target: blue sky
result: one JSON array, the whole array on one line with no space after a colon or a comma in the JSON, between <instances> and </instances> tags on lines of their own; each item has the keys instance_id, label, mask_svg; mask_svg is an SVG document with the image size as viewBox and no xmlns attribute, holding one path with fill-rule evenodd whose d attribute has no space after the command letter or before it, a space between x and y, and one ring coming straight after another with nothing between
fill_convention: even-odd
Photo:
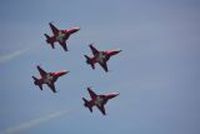
<instances>
[{"instance_id":1,"label":"blue sky","mask_svg":"<svg viewBox=\"0 0 200 134\"><path fill-rule=\"evenodd\" d=\"M200 130L200 96L200 64L199 60L200 56L200 18L199 14L200 10L200 2L197 0L127 0L122 1L116 0L107 1L105 0L98 1L92 0L85 1L67 0L37 0L33 1L29 0L19 0L17 1L5 0L0 1L0 15L1 19L0 32L1 45L0 50L0 72L1 76L0 81L1 88L0 101L0 133L15 134L71 133L73 134L86 133L88 134L93 133L100 134L104 133L127 134L131 134L135 133L140 134L175 134L179 133L184 134L199 134ZM73 26L80 26L81 30L69 39L69 52L65 53L59 45L54 51L46 43L43 34L51 32L48 26L48 22L52 22L60 28L69 28ZM95 42L97 48L103 50L116 48L120 48L124 51L111 59L108 64L110 72L106 74L98 65L94 72L86 63L83 55L91 53L87 44ZM113 91L117 91L121 94L106 105L108 116L103 116L96 108L93 114L83 107L82 96L89 97L85 87L92 86L97 93L105 93ZM70 71L69 75L64 76L57 81L56 86L59 93L53 94L46 86L42 92L38 88L34 86L31 76L38 75L36 68L37 64L49 71L55 71L66 69Z\"/></svg>"}]
</instances>

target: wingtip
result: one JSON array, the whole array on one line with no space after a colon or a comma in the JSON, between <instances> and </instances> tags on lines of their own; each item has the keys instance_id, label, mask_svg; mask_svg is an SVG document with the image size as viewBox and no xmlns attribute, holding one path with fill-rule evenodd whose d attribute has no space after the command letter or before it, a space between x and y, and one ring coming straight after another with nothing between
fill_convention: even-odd
<instances>
[{"instance_id":1,"label":"wingtip","mask_svg":"<svg viewBox=\"0 0 200 134\"><path fill-rule=\"evenodd\" d=\"M66 52L70 51L66 48L66 49L63 50Z\"/></svg>"},{"instance_id":2,"label":"wingtip","mask_svg":"<svg viewBox=\"0 0 200 134\"><path fill-rule=\"evenodd\" d=\"M90 87L87 87L87 90L90 91L91 90Z\"/></svg>"},{"instance_id":3,"label":"wingtip","mask_svg":"<svg viewBox=\"0 0 200 134\"><path fill-rule=\"evenodd\" d=\"M92 87L93 86L88 86L90 87L87 87L87 90L93 90L91 89Z\"/></svg>"},{"instance_id":4,"label":"wingtip","mask_svg":"<svg viewBox=\"0 0 200 134\"><path fill-rule=\"evenodd\" d=\"M90 47L94 45L96 43L92 42L94 43L91 43L87 46L91 46Z\"/></svg>"},{"instance_id":5,"label":"wingtip","mask_svg":"<svg viewBox=\"0 0 200 134\"><path fill-rule=\"evenodd\" d=\"M50 24L48 25L51 25L55 22L52 21L48 23Z\"/></svg>"}]
</instances>

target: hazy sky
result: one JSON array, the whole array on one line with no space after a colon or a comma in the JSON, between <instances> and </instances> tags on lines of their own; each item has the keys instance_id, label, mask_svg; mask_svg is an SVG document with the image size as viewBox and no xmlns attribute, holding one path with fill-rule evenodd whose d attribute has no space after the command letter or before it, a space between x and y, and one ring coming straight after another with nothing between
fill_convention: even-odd
<instances>
[{"instance_id":1,"label":"hazy sky","mask_svg":"<svg viewBox=\"0 0 200 134\"><path fill-rule=\"evenodd\" d=\"M196 0L112 0L103 0L99 1L91 0L80 1L72 0L19 0L15 1L7 0L0 0L0 15L1 19L0 32L1 45L0 50L0 108L0 134L42 134L46 133L73 134L89 134L93 133L98 134L171 134L200 134L200 60L200 1ZM95 42L95 46L101 50L120 48L123 52L109 60L108 65L110 72L106 74L98 65L94 72L85 62L84 54L91 54L88 44ZM58 45L54 51L45 41L44 33L52 34L47 23L52 22L59 28L69 28L73 26L80 26L81 30L72 36L68 41L69 52L64 52L62 48ZM103 116L95 107L93 115L84 107L81 98L83 96L89 98L86 87L91 86L98 93L105 93L114 91L118 91L120 95L109 102L106 106L107 116ZM48 71L69 70L69 74L62 77L56 83L58 93L54 94L45 86L44 91L40 91L38 87L34 86L31 75L39 76L36 65L40 65Z\"/></svg>"}]
</instances>

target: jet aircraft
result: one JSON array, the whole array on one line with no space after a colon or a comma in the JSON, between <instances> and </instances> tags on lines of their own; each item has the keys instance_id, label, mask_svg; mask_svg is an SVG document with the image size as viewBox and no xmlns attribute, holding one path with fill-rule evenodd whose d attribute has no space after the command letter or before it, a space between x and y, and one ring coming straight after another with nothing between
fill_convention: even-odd
<instances>
[{"instance_id":1,"label":"jet aircraft","mask_svg":"<svg viewBox=\"0 0 200 134\"><path fill-rule=\"evenodd\" d=\"M68 48L66 42L70 36L80 30L80 27L71 27L73 28L63 30L59 29L56 27L51 23L49 23L49 25L53 33L53 36L50 36L45 33L46 41L49 45L50 44L53 49L55 48L54 43L57 42L62 46L65 51L68 51Z\"/></svg>"},{"instance_id":2,"label":"jet aircraft","mask_svg":"<svg viewBox=\"0 0 200 134\"><path fill-rule=\"evenodd\" d=\"M86 55L84 55L86 59L86 63L91 65L92 69L95 69L95 64L98 63L99 63L102 68L103 68L105 72L108 72L107 62L110 58L112 56L117 54L121 52L123 50L115 50L101 51L97 50L93 45L94 44L90 44L89 46L93 54L93 57L90 57Z\"/></svg>"},{"instance_id":3,"label":"jet aircraft","mask_svg":"<svg viewBox=\"0 0 200 134\"><path fill-rule=\"evenodd\" d=\"M104 94L98 95L88 87L87 89L90 95L91 99L92 100L88 100L83 97L82 98L84 102L84 106L88 108L89 108L90 112L93 112L93 106L95 106L100 110L103 115L106 115L105 107L104 106L108 101L109 100L119 95L119 93L114 93Z\"/></svg>"},{"instance_id":4,"label":"jet aircraft","mask_svg":"<svg viewBox=\"0 0 200 134\"><path fill-rule=\"evenodd\" d=\"M40 66L37 66L37 68L39 72L41 77L39 78L37 78L34 76L31 77L34 79L34 84L38 86L39 86L40 89L43 90L43 84L47 84L49 88L54 92L52 93L56 93L55 83L59 77L60 77L68 73L69 73L69 71L65 71L53 72L47 72L43 70Z\"/></svg>"}]
</instances>

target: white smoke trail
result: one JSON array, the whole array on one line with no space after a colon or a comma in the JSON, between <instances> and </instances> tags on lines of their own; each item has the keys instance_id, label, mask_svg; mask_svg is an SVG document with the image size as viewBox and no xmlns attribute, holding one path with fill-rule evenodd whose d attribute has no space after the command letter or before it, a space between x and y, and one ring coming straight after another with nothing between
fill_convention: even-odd
<instances>
[{"instance_id":1,"label":"white smoke trail","mask_svg":"<svg viewBox=\"0 0 200 134\"><path fill-rule=\"evenodd\" d=\"M29 50L30 49L21 49L23 50L19 50L9 54L4 55L0 55L0 64L4 63L13 59L23 54Z\"/></svg>"},{"instance_id":2,"label":"white smoke trail","mask_svg":"<svg viewBox=\"0 0 200 134\"><path fill-rule=\"evenodd\" d=\"M0 132L0 134L16 134L21 132L27 129L33 128L34 127L40 124L48 121L52 119L60 117L70 112L69 110L64 110L66 111L61 111L48 114L48 115L37 118L23 123L18 125L18 126L8 128L4 131Z\"/></svg>"}]
</instances>

